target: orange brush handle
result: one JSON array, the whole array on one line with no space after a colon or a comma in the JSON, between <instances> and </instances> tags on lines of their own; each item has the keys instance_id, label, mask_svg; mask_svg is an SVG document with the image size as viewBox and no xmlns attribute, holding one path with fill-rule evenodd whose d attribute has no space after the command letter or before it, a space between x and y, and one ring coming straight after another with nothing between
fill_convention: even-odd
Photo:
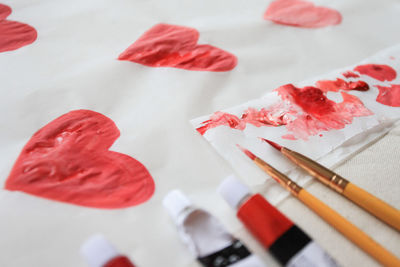
<instances>
[{"instance_id":1,"label":"orange brush handle","mask_svg":"<svg viewBox=\"0 0 400 267\"><path fill-rule=\"evenodd\" d=\"M396 229L400 231L400 211L391 206L359 187L349 182L346 186L342 194L355 203L371 213L388 224L392 226Z\"/></svg>"},{"instance_id":2,"label":"orange brush handle","mask_svg":"<svg viewBox=\"0 0 400 267\"><path fill-rule=\"evenodd\" d=\"M400 266L400 260L376 242L366 234L328 206L312 195L308 192L303 189L298 193L298 198L306 205L328 223L341 233L347 238L371 256L380 263L385 266Z\"/></svg>"}]
</instances>

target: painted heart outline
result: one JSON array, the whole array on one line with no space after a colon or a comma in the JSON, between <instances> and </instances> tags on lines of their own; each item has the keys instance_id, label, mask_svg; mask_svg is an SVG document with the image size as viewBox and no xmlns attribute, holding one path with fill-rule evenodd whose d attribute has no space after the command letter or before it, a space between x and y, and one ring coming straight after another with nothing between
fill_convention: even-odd
<instances>
[{"instance_id":1,"label":"painted heart outline","mask_svg":"<svg viewBox=\"0 0 400 267\"><path fill-rule=\"evenodd\" d=\"M13 167L5 185L5 189L13 191L17 190L33 195L49 199L83 206L108 209L125 208L143 203L153 195L155 186L152 177L145 167L138 161L128 155L108 150L120 134L118 129L112 120L101 114L90 110L74 110L55 119L35 133L24 147Z\"/></svg>"},{"instance_id":2,"label":"painted heart outline","mask_svg":"<svg viewBox=\"0 0 400 267\"><path fill-rule=\"evenodd\" d=\"M37 38L37 33L34 28L27 24L15 21L5 19L11 14L12 10L9 6L0 3L0 52L11 51L33 43Z\"/></svg>"},{"instance_id":3,"label":"painted heart outline","mask_svg":"<svg viewBox=\"0 0 400 267\"><path fill-rule=\"evenodd\" d=\"M120 54L118 60L125 60L152 67L171 67L189 70L222 72L232 70L237 64L237 58L232 54L219 48L206 44L197 44L199 37L199 33L196 29L182 26L165 24L157 24L144 33L141 37Z\"/></svg>"}]
</instances>

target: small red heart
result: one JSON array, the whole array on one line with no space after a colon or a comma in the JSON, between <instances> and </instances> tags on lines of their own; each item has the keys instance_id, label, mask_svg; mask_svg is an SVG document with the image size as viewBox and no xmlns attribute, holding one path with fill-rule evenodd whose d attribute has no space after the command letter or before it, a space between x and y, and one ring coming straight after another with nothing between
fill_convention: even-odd
<instances>
[{"instance_id":1,"label":"small red heart","mask_svg":"<svg viewBox=\"0 0 400 267\"><path fill-rule=\"evenodd\" d=\"M0 52L2 52L14 50L32 43L36 40L37 36L36 30L32 27L26 24L15 21L5 20L11 13L11 8L5 5L0 4Z\"/></svg>"},{"instance_id":2,"label":"small red heart","mask_svg":"<svg viewBox=\"0 0 400 267\"><path fill-rule=\"evenodd\" d=\"M266 11L264 15L264 19L273 21L273 22L286 25L293 26L309 28L314 28L323 27L331 25L335 25L341 23L342 18L341 14L337 11L333 9L324 7L316 6L312 3L307 1L299 0L276 0L271 3Z\"/></svg>"},{"instance_id":3,"label":"small red heart","mask_svg":"<svg viewBox=\"0 0 400 267\"><path fill-rule=\"evenodd\" d=\"M209 45L198 45L199 32L193 28L164 24L157 24L145 33L135 42L119 55L118 59L130 61L152 67L172 67L190 70L207 71L228 71L233 69L237 63L236 57L232 54L216 47Z\"/></svg>"},{"instance_id":4,"label":"small red heart","mask_svg":"<svg viewBox=\"0 0 400 267\"><path fill-rule=\"evenodd\" d=\"M119 131L113 121L99 113L88 110L75 110L61 116L51 122L36 132L24 147L15 164L5 184L5 188L12 191L16 190L41 197L83 206L108 209L121 208L137 205L149 199L154 191L154 182L149 172L140 162L126 155L108 150L119 136Z\"/></svg>"}]
</instances>

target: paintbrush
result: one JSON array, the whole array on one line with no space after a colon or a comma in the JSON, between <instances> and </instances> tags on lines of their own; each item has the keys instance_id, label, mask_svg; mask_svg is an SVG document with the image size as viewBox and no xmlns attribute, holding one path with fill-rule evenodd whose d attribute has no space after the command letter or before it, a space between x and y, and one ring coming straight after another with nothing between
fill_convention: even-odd
<instances>
[{"instance_id":1,"label":"paintbrush","mask_svg":"<svg viewBox=\"0 0 400 267\"><path fill-rule=\"evenodd\" d=\"M313 160L299 153L277 144L267 139L261 138L264 141L268 143L297 165L319 180L321 182L347 198L389 225L400 231L400 211L391 206L378 198L359 187L332 171Z\"/></svg>"},{"instance_id":2,"label":"paintbrush","mask_svg":"<svg viewBox=\"0 0 400 267\"><path fill-rule=\"evenodd\" d=\"M323 219L338 231L380 263L385 266L400 266L400 260L391 253L376 242L361 230L317 198L311 194L289 178L268 164L248 150L237 145L237 146L257 165L268 174L282 186L290 192Z\"/></svg>"}]
</instances>

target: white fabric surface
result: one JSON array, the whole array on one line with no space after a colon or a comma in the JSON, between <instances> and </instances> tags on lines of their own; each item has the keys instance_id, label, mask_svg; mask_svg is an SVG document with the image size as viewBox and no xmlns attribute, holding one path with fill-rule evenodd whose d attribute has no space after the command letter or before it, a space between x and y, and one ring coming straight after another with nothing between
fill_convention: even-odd
<instances>
[{"instance_id":1,"label":"white fabric surface","mask_svg":"<svg viewBox=\"0 0 400 267\"><path fill-rule=\"evenodd\" d=\"M91 234L101 232L120 251L126 254L139 266L199 266L180 241L173 224L162 207L161 200L170 189L179 188L194 201L214 214L272 266L277 265L243 229L231 210L215 191L217 186L232 170L191 127L189 119L253 99L285 83L301 81L359 61L385 48L400 42L400 3L396 0L314 1L340 10L344 21L338 26L319 29L302 29L277 25L261 19L269 0L242 1L238 0L222 1L209 0L199 1L77 0L3 0L14 10L9 19L28 23L38 30L38 39L33 44L10 52L0 53L1 100L0 105L0 162L0 182L3 184L22 147L34 132L55 118L71 110L84 108L100 112L114 120L122 134L111 149L134 156L149 169L156 182L156 194L145 204L127 209L106 211L75 206L39 198L22 193L0 190L0 266L15 267L35 266L84 267L85 263L79 254L79 246ZM233 71L224 73L195 72L168 68L151 68L128 62L116 61L117 56L145 31L158 22L195 27L200 33L200 43L209 43L237 55L239 64ZM338 169L339 173L399 208L399 155L400 133L398 128ZM344 266L376 266L372 260L295 200L290 198L277 206L312 236ZM309 186L312 191L400 257L400 235L318 183Z\"/></svg>"}]
</instances>

